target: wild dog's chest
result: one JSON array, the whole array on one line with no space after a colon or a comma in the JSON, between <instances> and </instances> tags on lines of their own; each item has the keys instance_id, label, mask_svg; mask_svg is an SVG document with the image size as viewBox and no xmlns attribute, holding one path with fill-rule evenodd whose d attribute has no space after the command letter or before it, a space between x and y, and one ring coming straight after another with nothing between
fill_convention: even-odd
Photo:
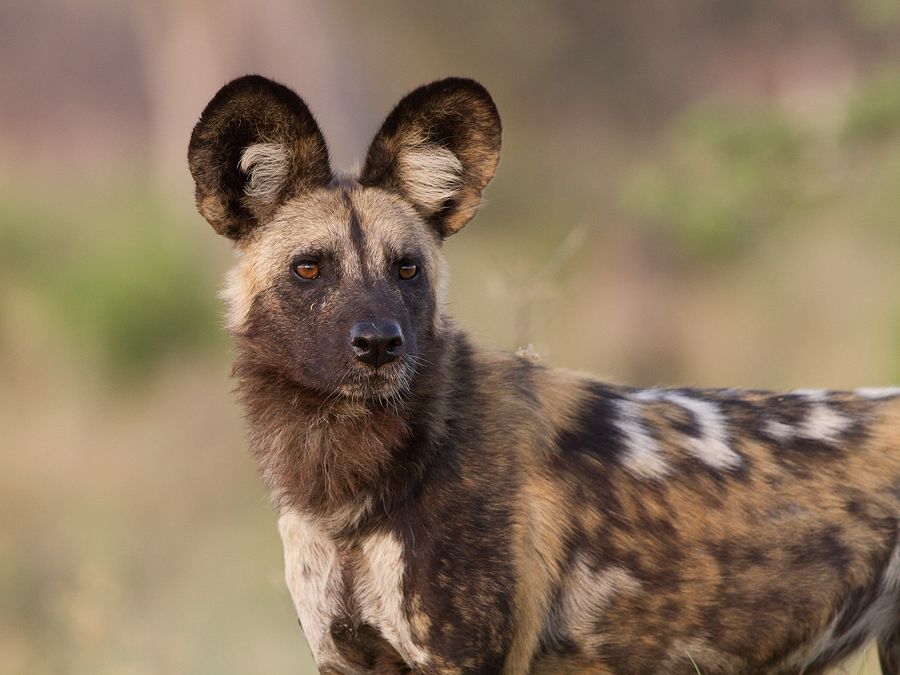
<instances>
[{"instance_id":1,"label":"wild dog's chest","mask_svg":"<svg viewBox=\"0 0 900 675\"><path fill-rule=\"evenodd\" d=\"M350 547L339 545L315 518L301 513L289 511L280 517L279 526L285 553L286 581L309 646L320 670L336 669L342 672L370 672L386 659L401 660L410 666L425 665L430 659L409 619L403 588L405 567L403 546L390 533L376 533L360 539Z\"/></svg>"}]
</instances>

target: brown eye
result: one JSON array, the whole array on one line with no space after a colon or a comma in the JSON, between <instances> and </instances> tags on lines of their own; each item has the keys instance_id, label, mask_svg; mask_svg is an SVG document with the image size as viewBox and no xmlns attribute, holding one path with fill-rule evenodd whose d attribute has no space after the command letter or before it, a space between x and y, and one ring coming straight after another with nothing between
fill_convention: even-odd
<instances>
[{"instance_id":1,"label":"brown eye","mask_svg":"<svg viewBox=\"0 0 900 675\"><path fill-rule=\"evenodd\" d=\"M319 276L320 272L318 264L314 262L302 262L294 265L293 271L294 271L296 275L303 279L310 280L315 279Z\"/></svg>"},{"instance_id":2,"label":"brown eye","mask_svg":"<svg viewBox=\"0 0 900 675\"><path fill-rule=\"evenodd\" d=\"M414 278L418 275L418 268L415 264L409 263L405 263L400 265L398 275L401 280L410 280Z\"/></svg>"}]
</instances>

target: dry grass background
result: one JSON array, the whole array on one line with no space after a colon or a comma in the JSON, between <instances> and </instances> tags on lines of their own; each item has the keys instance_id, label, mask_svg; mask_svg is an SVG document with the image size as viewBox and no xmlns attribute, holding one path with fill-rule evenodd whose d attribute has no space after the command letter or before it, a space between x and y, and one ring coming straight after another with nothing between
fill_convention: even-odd
<instances>
[{"instance_id":1,"label":"dry grass background","mask_svg":"<svg viewBox=\"0 0 900 675\"><path fill-rule=\"evenodd\" d=\"M486 342L511 350L530 342L546 361L628 383L782 388L875 386L900 382L900 12L887 0L804 0L794 3L644 0L635 3L549 2L320 2L11 0L0 7L0 380L0 673L147 673L314 672L284 586L276 523L255 472L229 381L230 358L215 294L232 253L194 211L184 152L192 124L210 95L231 75L261 71L296 87L318 114L339 166L350 167L390 106L410 87L456 73L480 78L495 95L505 123L504 156L481 215L445 245L452 272L452 313ZM845 672L878 672L871 652Z\"/></svg>"}]
</instances>

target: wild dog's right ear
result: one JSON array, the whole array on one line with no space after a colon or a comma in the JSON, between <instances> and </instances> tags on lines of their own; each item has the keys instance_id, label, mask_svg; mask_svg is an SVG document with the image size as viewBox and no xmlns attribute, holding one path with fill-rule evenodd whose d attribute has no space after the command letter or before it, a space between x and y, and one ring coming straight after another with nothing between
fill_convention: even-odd
<instances>
[{"instance_id":1,"label":"wild dog's right ear","mask_svg":"<svg viewBox=\"0 0 900 675\"><path fill-rule=\"evenodd\" d=\"M498 163L501 143L501 125L498 112L488 92L476 81L460 78L447 78L419 88L404 97L386 119L371 145L360 178L360 184L391 190L406 198L435 229L443 239L461 229L474 215L480 203L481 192L491 179Z\"/></svg>"},{"instance_id":2,"label":"wild dog's right ear","mask_svg":"<svg viewBox=\"0 0 900 675\"><path fill-rule=\"evenodd\" d=\"M290 89L260 76L249 75L234 80L223 87L207 105L193 131L188 150L189 167L195 182L198 209L218 233L238 241L271 216L277 207L304 190L327 184L332 176L324 137L306 104Z\"/></svg>"}]
</instances>

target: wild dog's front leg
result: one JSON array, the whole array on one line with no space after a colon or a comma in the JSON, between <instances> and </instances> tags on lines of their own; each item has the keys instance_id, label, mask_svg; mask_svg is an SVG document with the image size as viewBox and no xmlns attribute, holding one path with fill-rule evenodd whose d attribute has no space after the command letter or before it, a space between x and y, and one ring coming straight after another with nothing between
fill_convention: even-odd
<instances>
[{"instance_id":1,"label":"wild dog's front leg","mask_svg":"<svg viewBox=\"0 0 900 675\"><path fill-rule=\"evenodd\" d=\"M405 569L400 545L392 535L383 533L339 543L326 529L318 518L298 511L285 511L279 519L279 527L284 547L287 584L308 643L320 672L338 675L379 675L413 673L441 673L442 669L418 636L406 610L401 585Z\"/></svg>"},{"instance_id":2,"label":"wild dog's front leg","mask_svg":"<svg viewBox=\"0 0 900 675\"><path fill-rule=\"evenodd\" d=\"M286 511L279 519L278 523L284 549L286 582L294 603L297 615L309 646L320 672L341 675L352 672L337 649L332 633L332 627L341 605L342 582L338 550L333 540L313 518L294 511Z\"/></svg>"}]
</instances>

